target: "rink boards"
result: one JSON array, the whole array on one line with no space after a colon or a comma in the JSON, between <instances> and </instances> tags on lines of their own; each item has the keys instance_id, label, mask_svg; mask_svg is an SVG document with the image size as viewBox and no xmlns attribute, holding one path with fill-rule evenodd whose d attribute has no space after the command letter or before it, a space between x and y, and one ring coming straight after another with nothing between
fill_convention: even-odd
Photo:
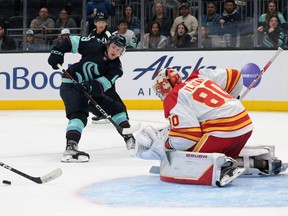
<instances>
[{"instance_id":1,"label":"rink boards","mask_svg":"<svg viewBox=\"0 0 288 216\"><path fill-rule=\"evenodd\" d=\"M276 51L275 50L221 51L195 51L164 51L154 52L128 51L121 58L123 65L124 76L117 81L117 91L124 101L128 109L162 109L162 103L155 95L151 87L153 84L153 77L160 68L171 67L180 71L184 80L194 70L198 68L235 68L241 70L244 65L248 63L255 63L261 69L264 67ZM1 64L0 71L0 109L4 110L9 109L63 109L64 107L59 95L59 88L61 81L61 71L54 70L48 65L47 60L49 53L1 53L1 61L6 64ZM264 74L259 84L247 94L243 102L248 110L259 111L288 111L288 84L287 86L288 75L286 71L288 67L287 58L288 52L283 50ZM71 64L79 60L80 55L76 54L66 53L63 66L67 68Z\"/></svg>"}]
</instances>

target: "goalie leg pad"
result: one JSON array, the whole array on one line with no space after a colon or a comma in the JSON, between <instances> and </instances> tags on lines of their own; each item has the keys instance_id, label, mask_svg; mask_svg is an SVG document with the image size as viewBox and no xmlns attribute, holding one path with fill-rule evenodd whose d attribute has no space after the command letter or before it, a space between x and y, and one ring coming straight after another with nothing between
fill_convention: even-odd
<instances>
[{"instance_id":1,"label":"goalie leg pad","mask_svg":"<svg viewBox=\"0 0 288 216\"><path fill-rule=\"evenodd\" d=\"M282 161L278 159L275 155L275 146L258 146L248 147L248 146L243 148L239 155L237 159L238 166L246 168L246 171L242 174L247 175L255 176L262 175L271 175L278 174L286 170L282 165Z\"/></svg>"},{"instance_id":2,"label":"goalie leg pad","mask_svg":"<svg viewBox=\"0 0 288 216\"><path fill-rule=\"evenodd\" d=\"M160 164L160 179L163 181L181 183L191 184L210 185L215 186L222 187L232 182L236 178L242 174L245 169L243 168L238 168L234 159L227 157L223 154L219 153L198 153L176 150L178 151L167 151L166 154L167 157L162 160Z\"/></svg>"}]
</instances>

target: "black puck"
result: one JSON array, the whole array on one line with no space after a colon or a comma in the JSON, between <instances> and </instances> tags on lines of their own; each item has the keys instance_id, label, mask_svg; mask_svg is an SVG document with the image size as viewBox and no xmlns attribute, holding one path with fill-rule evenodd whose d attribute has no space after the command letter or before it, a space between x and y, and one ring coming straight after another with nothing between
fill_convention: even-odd
<instances>
[{"instance_id":1,"label":"black puck","mask_svg":"<svg viewBox=\"0 0 288 216\"><path fill-rule=\"evenodd\" d=\"M11 181L5 180L3 180L2 183L4 184L11 185Z\"/></svg>"}]
</instances>

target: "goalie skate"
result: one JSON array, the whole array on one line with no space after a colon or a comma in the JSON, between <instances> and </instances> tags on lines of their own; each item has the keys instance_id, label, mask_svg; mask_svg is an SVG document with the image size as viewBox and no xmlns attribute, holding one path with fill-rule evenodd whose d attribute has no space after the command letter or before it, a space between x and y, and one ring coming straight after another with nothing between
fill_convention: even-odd
<instances>
[{"instance_id":1,"label":"goalie skate","mask_svg":"<svg viewBox=\"0 0 288 216\"><path fill-rule=\"evenodd\" d=\"M233 167L227 167L223 169L221 173L220 180L216 182L216 184L218 187L222 187L230 183L235 179L241 175L245 170L245 168Z\"/></svg>"},{"instance_id":2,"label":"goalie skate","mask_svg":"<svg viewBox=\"0 0 288 216\"><path fill-rule=\"evenodd\" d=\"M62 157L61 162L72 163L77 163L88 162L90 158L89 154L86 153L82 151L79 151L78 148L77 144L68 144L65 151L64 152Z\"/></svg>"}]
</instances>

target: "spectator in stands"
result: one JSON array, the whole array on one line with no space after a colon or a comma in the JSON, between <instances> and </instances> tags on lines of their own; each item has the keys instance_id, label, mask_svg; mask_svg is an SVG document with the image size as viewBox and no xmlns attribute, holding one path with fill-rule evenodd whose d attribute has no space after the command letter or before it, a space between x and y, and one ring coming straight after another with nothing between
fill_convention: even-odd
<instances>
[{"instance_id":1,"label":"spectator in stands","mask_svg":"<svg viewBox=\"0 0 288 216\"><path fill-rule=\"evenodd\" d=\"M63 28L61 31L60 35L53 41L52 46L53 47L57 45L57 43L63 40L68 37L71 33L69 29L67 28Z\"/></svg>"},{"instance_id":2,"label":"spectator in stands","mask_svg":"<svg viewBox=\"0 0 288 216\"><path fill-rule=\"evenodd\" d=\"M26 40L27 46L26 50L28 51L32 51L45 50L46 46L45 48L45 43L43 39L39 39L35 37L33 30L30 29L26 31Z\"/></svg>"},{"instance_id":3,"label":"spectator in stands","mask_svg":"<svg viewBox=\"0 0 288 216\"><path fill-rule=\"evenodd\" d=\"M140 35L141 23L139 18L136 16L135 15L133 9L131 5L126 5L124 8L123 17L122 15L121 19L126 19L128 24L128 29L132 30L134 32L137 39L138 41L140 37Z\"/></svg>"},{"instance_id":4,"label":"spectator in stands","mask_svg":"<svg viewBox=\"0 0 288 216\"><path fill-rule=\"evenodd\" d=\"M67 28L72 30L68 30L75 34L77 33L77 30L74 28L78 28L77 27L75 20L73 18L69 17L68 11L66 9L62 9L60 12L59 17L56 21L55 24L55 28L59 28L60 29L59 31L60 33L61 29Z\"/></svg>"},{"instance_id":5,"label":"spectator in stands","mask_svg":"<svg viewBox=\"0 0 288 216\"><path fill-rule=\"evenodd\" d=\"M226 46L231 47L236 47L237 43L237 36L240 32L241 20L241 15L237 12L236 7L235 1L233 0L226 0L224 4L224 11L220 20L221 29L220 31L224 38L227 38L226 45Z\"/></svg>"},{"instance_id":6,"label":"spectator in stands","mask_svg":"<svg viewBox=\"0 0 288 216\"><path fill-rule=\"evenodd\" d=\"M137 47L139 48L154 49L162 49L166 47L167 39L165 36L160 33L160 28L161 28L160 24L156 21L154 21L150 23L149 33L144 34L144 38L143 45L141 41L139 42ZM143 46L143 47L140 46L144 45Z\"/></svg>"},{"instance_id":7,"label":"spectator in stands","mask_svg":"<svg viewBox=\"0 0 288 216\"><path fill-rule=\"evenodd\" d=\"M190 48L192 44L192 38L189 34L188 35L189 31L187 27L184 22L182 22L177 25L174 33L172 38L172 42L171 46L174 48Z\"/></svg>"},{"instance_id":8,"label":"spectator in stands","mask_svg":"<svg viewBox=\"0 0 288 216\"><path fill-rule=\"evenodd\" d=\"M203 15L202 16L202 27L205 27L207 36L208 35L217 35L219 34L220 24L221 15L217 13L217 6L216 2L209 2L207 6L207 14Z\"/></svg>"},{"instance_id":9,"label":"spectator in stands","mask_svg":"<svg viewBox=\"0 0 288 216\"><path fill-rule=\"evenodd\" d=\"M164 7L163 3L159 2L156 2L154 5L155 14L153 16L151 20L148 20L148 24L146 26L146 33L149 33L149 29L151 25L151 23L157 21L160 25L160 34L164 35L168 40L170 37L170 30L172 26L172 22L171 18L166 16L164 11Z\"/></svg>"},{"instance_id":10,"label":"spectator in stands","mask_svg":"<svg viewBox=\"0 0 288 216\"><path fill-rule=\"evenodd\" d=\"M16 41L12 38L10 38L7 34L6 36L4 23L0 23L0 51L16 50L17 46L16 45Z\"/></svg>"},{"instance_id":11,"label":"spectator in stands","mask_svg":"<svg viewBox=\"0 0 288 216\"><path fill-rule=\"evenodd\" d=\"M112 33L112 35L118 34L124 36L126 40L126 48L136 48L137 43L137 39L134 32L132 30L128 29L128 23L126 19L120 19L118 22L117 26L118 30Z\"/></svg>"},{"instance_id":12,"label":"spectator in stands","mask_svg":"<svg viewBox=\"0 0 288 216\"><path fill-rule=\"evenodd\" d=\"M278 16L278 17L280 21L279 26L284 29L286 29L286 21L282 13L278 11L277 6L275 1L269 1L268 6L267 13L262 14L259 19L258 22L258 27L263 26L264 28L268 28L269 24L269 23L271 16L275 15Z\"/></svg>"},{"instance_id":13,"label":"spectator in stands","mask_svg":"<svg viewBox=\"0 0 288 216\"><path fill-rule=\"evenodd\" d=\"M270 16L269 24L268 28L264 28L263 26L258 27L258 31L262 33L263 35L262 43L263 47L268 48L275 48L280 47L285 45L286 37L286 33L280 26L280 20L278 16L277 15L274 15Z\"/></svg>"},{"instance_id":14,"label":"spectator in stands","mask_svg":"<svg viewBox=\"0 0 288 216\"><path fill-rule=\"evenodd\" d=\"M87 20L89 24L89 32L91 32L94 27L94 19L97 13L98 12L102 12L107 15L113 17L116 15L115 4L115 0L112 0L111 3L107 0L92 0L88 2L86 6L86 14Z\"/></svg>"},{"instance_id":15,"label":"spectator in stands","mask_svg":"<svg viewBox=\"0 0 288 216\"><path fill-rule=\"evenodd\" d=\"M190 11L188 3L182 3L179 9L181 15L175 18L171 29L170 32L170 33L173 38L176 29L177 29L178 24L184 22L188 30L188 34L192 37L191 38L195 36L197 33L198 24L198 20L193 16L190 13Z\"/></svg>"},{"instance_id":16,"label":"spectator in stands","mask_svg":"<svg viewBox=\"0 0 288 216\"><path fill-rule=\"evenodd\" d=\"M108 41L108 39L111 35L110 31L107 30L108 26L108 16L102 12L98 12L94 19L95 27L88 36L93 38L93 37L97 38L102 41L102 42L106 44Z\"/></svg>"},{"instance_id":17,"label":"spectator in stands","mask_svg":"<svg viewBox=\"0 0 288 216\"><path fill-rule=\"evenodd\" d=\"M50 29L55 27L55 23L53 19L49 17L48 13L48 9L44 7L42 8L41 8L39 12L39 16L32 20L30 24L30 28L34 29L34 33L50 34L54 30ZM34 28L41 28L41 30L37 30Z\"/></svg>"},{"instance_id":18,"label":"spectator in stands","mask_svg":"<svg viewBox=\"0 0 288 216\"><path fill-rule=\"evenodd\" d=\"M212 48L212 44L211 37L210 39L206 31L206 27L202 25L200 33L201 37L201 47L199 48L205 48L207 49ZM194 48L198 48L198 37L196 38L192 38L191 47Z\"/></svg>"},{"instance_id":19,"label":"spectator in stands","mask_svg":"<svg viewBox=\"0 0 288 216\"><path fill-rule=\"evenodd\" d=\"M154 0L154 4L159 3L157 2L161 2L164 6L165 5L166 10L166 14L171 14L172 17L176 17L179 16L179 8L183 2L184 3L188 1L186 0Z\"/></svg>"}]
</instances>

